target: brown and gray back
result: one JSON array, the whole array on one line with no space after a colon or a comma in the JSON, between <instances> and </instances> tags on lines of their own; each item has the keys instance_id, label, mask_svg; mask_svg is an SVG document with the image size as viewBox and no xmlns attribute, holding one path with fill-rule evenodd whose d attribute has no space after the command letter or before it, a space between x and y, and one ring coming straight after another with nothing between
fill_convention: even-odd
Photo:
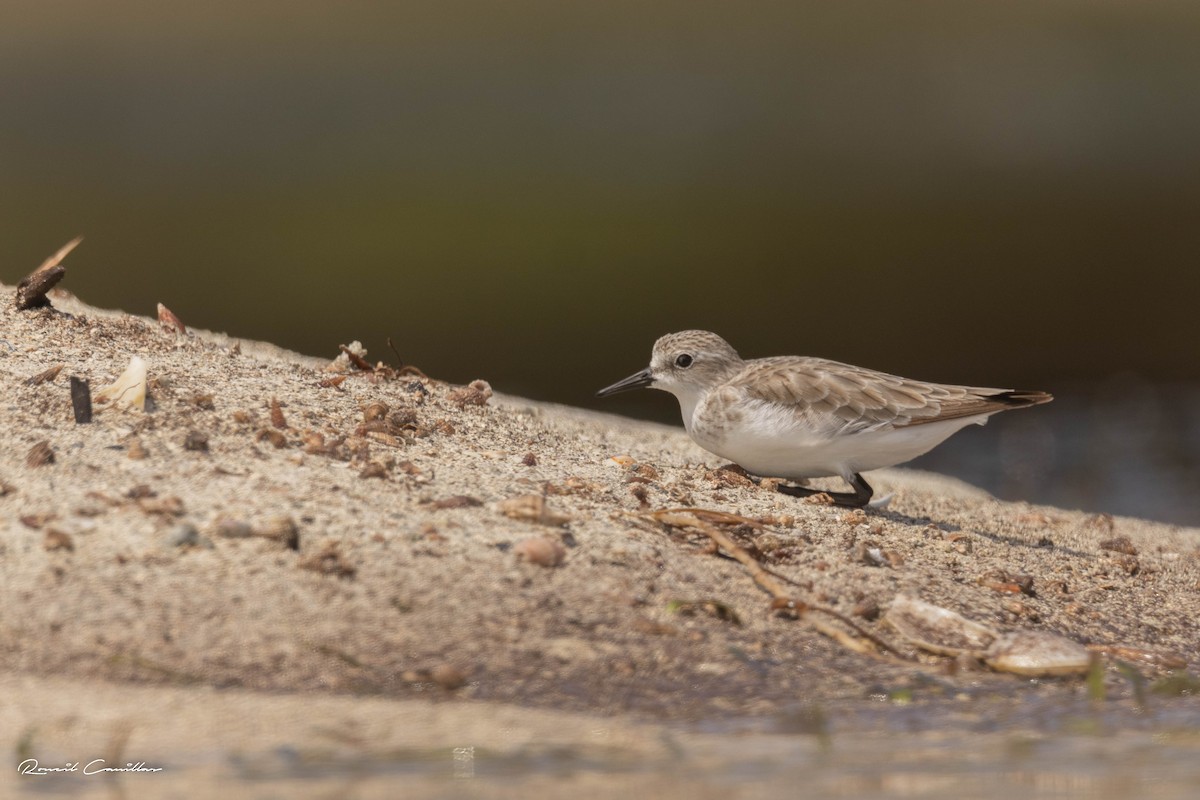
<instances>
[{"instance_id":1,"label":"brown and gray back","mask_svg":"<svg viewBox=\"0 0 1200 800\"><path fill-rule=\"evenodd\" d=\"M799 413L830 414L845 422L841 432L850 433L881 427L906 427L944 420L993 414L1001 411L1049 402L1053 396L1043 392L949 385L923 382L825 359L805 357L775 357L749 361L729 380L755 399L796 407Z\"/></svg>"}]
</instances>

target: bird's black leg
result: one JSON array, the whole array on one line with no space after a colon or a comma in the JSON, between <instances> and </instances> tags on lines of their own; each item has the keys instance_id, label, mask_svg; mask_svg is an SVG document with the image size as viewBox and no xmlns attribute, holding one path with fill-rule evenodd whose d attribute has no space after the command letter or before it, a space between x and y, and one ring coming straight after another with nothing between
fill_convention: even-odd
<instances>
[{"instance_id":1,"label":"bird's black leg","mask_svg":"<svg viewBox=\"0 0 1200 800\"><path fill-rule=\"evenodd\" d=\"M832 498L834 505L856 508L865 507L875 493L870 485L864 480L861 474L855 473L849 482L854 491L853 493L843 492L830 492L812 488L782 484L778 486L778 491L791 496L802 497L812 496L818 494L826 494Z\"/></svg>"}]
</instances>

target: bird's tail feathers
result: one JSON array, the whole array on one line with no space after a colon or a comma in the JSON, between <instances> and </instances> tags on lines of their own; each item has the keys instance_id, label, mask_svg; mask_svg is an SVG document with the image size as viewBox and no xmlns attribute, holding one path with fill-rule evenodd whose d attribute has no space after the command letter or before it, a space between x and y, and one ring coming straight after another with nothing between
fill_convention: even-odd
<instances>
[{"instance_id":1,"label":"bird's tail feathers","mask_svg":"<svg viewBox=\"0 0 1200 800\"><path fill-rule=\"evenodd\" d=\"M1047 392L1027 390L1007 390L988 397L990 400L997 401L1007 406L1018 407L1035 405L1047 403L1053 400L1053 396Z\"/></svg>"}]
</instances>

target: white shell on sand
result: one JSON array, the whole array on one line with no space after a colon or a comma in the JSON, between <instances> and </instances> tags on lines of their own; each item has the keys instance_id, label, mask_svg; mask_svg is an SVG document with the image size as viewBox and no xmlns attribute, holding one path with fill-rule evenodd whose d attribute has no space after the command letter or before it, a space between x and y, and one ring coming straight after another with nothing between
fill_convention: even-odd
<instances>
[{"instance_id":1,"label":"white shell on sand","mask_svg":"<svg viewBox=\"0 0 1200 800\"><path fill-rule=\"evenodd\" d=\"M1031 676L1050 676L1087 673L1090 665L1089 651L1081 644L1053 633L1034 630L1018 630L998 637L988 648L983 657L986 664L996 670Z\"/></svg>"},{"instance_id":2,"label":"white shell on sand","mask_svg":"<svg viewBox=\"0 0 1200 800\"><path fill-rule=\"evenodd\" d=\"M113 384L101 388L96 391L94 399L97 403L111 403L114 408L133 408L144 411L146 398L147 372L147 364L143 359L135 355L131 359L127 368Z\"/></svg>"},{"instance_id":3,"label":"white shell on sand","mask_svg":"<svg viewBox=\"0 0 1200 800\"><path fill-rule=\"evenodd\" d=\"M951 611L907 595L897 595L885 615L885 620L904 638L915 646L928 652L952 656L968 655L981 659L994 670L1030 676L1049 676L1085 673L1090 666L1089 651L1077 642L1055 634L1036 630L1019 630L1008 633L1000 633Z\"/></svg>"}]
</instances>

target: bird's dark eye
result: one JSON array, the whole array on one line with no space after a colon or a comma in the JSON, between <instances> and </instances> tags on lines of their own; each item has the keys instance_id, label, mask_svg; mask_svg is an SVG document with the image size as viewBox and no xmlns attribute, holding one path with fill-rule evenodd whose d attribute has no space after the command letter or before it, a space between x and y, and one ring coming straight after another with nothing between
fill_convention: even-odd
<instances>
[{"instance_id":1,"label":"bird's dark eye","mask_svg":"<svg viewBox=\"0 0 1200 800\"><path fill-rule=\"evenodd\" d=\"M686 354L681 354L675 359L675 364L678 368L685 369L691 366L693 362L693 356Z\"/></svg>"}]
</instances>

